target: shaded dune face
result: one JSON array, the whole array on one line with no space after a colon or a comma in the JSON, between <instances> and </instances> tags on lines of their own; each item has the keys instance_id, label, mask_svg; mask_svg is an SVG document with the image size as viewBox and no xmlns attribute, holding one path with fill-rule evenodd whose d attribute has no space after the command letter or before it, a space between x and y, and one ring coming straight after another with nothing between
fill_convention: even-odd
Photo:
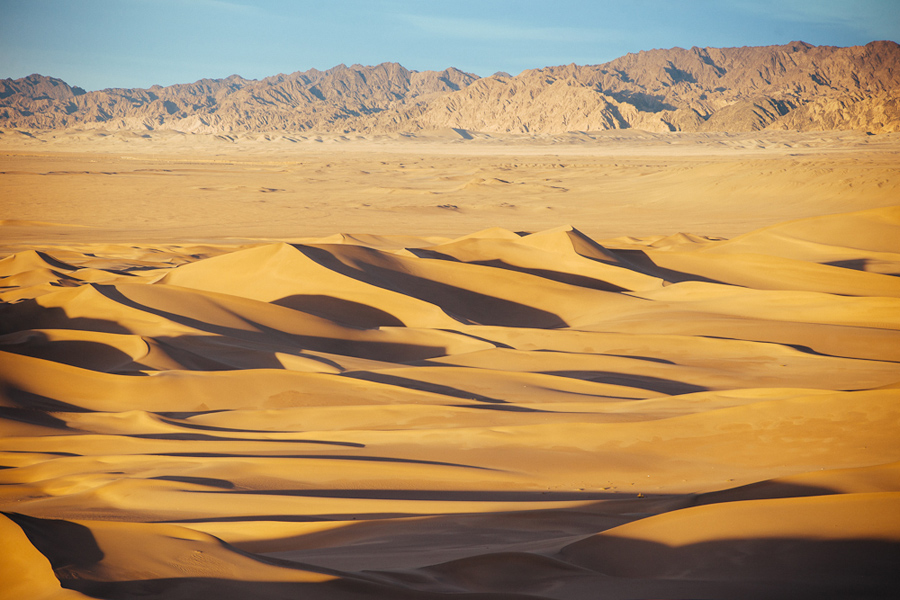
<instances>
[{"instance_id":1,"label":"shaded dune face","mask_svg":"<svg viewBox=\"0 0 900 600\"><path fill-rule=\"evenodd\" d=\"M2 598L289 598L616 598L663 597L796 598L893 597L900 548L900 209L895 207L784 223L725 241L687 235L599 242L569 227L529 234L493 229L456 239L411 242L364 236L236 247L60 246L8 255L0 261L0 542L7 559L0 568Z\"/></svg>"}]
</instances>

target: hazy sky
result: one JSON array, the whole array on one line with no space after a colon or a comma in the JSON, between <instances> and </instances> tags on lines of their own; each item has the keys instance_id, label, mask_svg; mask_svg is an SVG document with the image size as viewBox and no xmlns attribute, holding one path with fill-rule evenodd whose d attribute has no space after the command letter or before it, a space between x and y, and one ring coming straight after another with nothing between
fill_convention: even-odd
<instances>
[{"instance_id":1,"label":"hazy sky","mask_svg":"<svg viewBox=\"0 0 900 600\"><path fill-rule=\"evenodd\" d=\"M89 90L111 87L145 87L190 82L204 77L219 78L235 73L253 79L314 68L326 69L341 63L370 65L392 60L414 70L441 70L451 65L484 77L500 70L516 74L524 69L569 63L600 64L629 52L668 47L769 45L801 40L817 45L849 46L886 39L900 42L900 0L545 0L35 0L0 0L0 78L18 78L34 73L58 77Z\"/></svg>"}]
</instances>

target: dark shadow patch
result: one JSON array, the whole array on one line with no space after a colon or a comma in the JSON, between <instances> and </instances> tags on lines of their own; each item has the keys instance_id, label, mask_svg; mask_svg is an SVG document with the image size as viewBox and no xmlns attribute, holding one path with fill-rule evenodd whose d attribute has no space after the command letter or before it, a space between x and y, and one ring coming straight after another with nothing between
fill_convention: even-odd
<instances>
[{"instance_id":1,"label":"dark shadow patch","mask_svg":"<svg viewBox=\"0 0 900 600\"><path fill-rule=\"evenodd\" d=\"M267 439L256 439L233 437L225 437L196 433L149 433L145 434L123 434L127 437L143 439L183 441L236 441L243 442L313 444L358 448L365 448L364 444L348 442L296 439L285 439L281 440Z\"/></svg>"},{"instance_id":2,"label":"dark shadow patch","mask_svg":"<svg viewBox=\"0 0 900 600\"><path fill-rule=\"evenodd\" d=\"M544 372L545 374L617 385L634 388L642 389L672 396L707 391L708 388L701 386L678 381L644 375L622 373L605 371L576 371L562 371Z\"/></svg>"},{"instance_id":3,"label":"dark shadow patch","mask_svg":"<svg viewBox=\"0 0 900 600\"><path fill-rule=\"evenodd\" d=\"M673 83L680 83L684 82L689 83L696 83L697 81L695 76L689 72L683 70L676 67L669 61L669 66L665 67L664 69L671 79ZM673 110L676 107L672 107Z\"/></svg>"},{"instance_id":4,"label":"dark shadow patch","mask_svg":"<svg viewBox=\"0 0 900 600\"><path fill-rule=\"evenodd\" d=\"M67 569L88 568L102 560L104 555L90 530L86 527L70 521L38 518L16 513L3 512L3 514L19 526L36 549L47 558L58 577L62 577Z\"/></svg>"},{"instance_id":5,"label":"dark shadow patch","mask_svg":"<svg viewBox=\"0 0 900 600\"><path fill-rule=\"evenodd\" d=\"M719 78L725 75L726 71L725 69L717 65L709 55L708 50L694 47L690 50L694 51L698 58L705 64L711 67Z\"/></svg>"},{"instance_id":6,"label":"dark shadow patch","mask_svg":"<svg viewBox=\"0 0 900 600\"><path fill-rule=\"evenodd\" d=\"M0 303L0 335L31 329L55 329L78 330L132 335L132 332L116 322L102 319L68 316L64 308L58 307L45 307L39 304L36 299L28 299L13 303Z\"/></svg>"},{"instance_id":7,"label":"dark shadow patch","mask_svg":"<svg viewBox=\"0 0 900 600\"><path fill-rule=\"evenodd\" d=\"M718 491L700 494L695 497L692 504L697 506L748 500L758 500L833 495L840 493L832 489L823 487L776 481L762 481L746 485Z\"/></svg>"},{"instance_id":8,"label":"dark shadow patch","mask_svg":"<svg viewBox=\"0 0 900 600\"><path fill-rule=\"evenodd\" d=\"M584 352L587 354L593 354L599 356L605 356L630 359L658 364L676 365L679 364L667 359L637 355L632 355L612 354L600 352ZM536 349L532 352L553 353L565 353L557 350L545 349Z\"/></svg>"},{"instance_id":9,"label":"dark shadow patch","mask_svg":"<svg viewBox=\"0 0 900 600\"><path fill-rule=\"evenodd\" d=\"M654 95L646 93L629 90L613 91L604 90L603 93L621 103L629 104L641 111L655 113L667 110L674 111L678 108L666 102L665 101L665 96L659 95Z\"/></svg>"},{"instance_id":10,"label":"dark shadow patch","mask_svg":"<svg viewBox=\"0 0 900 600\"><path fill-rule=\"evenodd\" d=\"M401 458L373 456L335 455L317 454L299 454L235 453L197 452L171 452L161 453L146 453L145 456L162 456L198 458L267 458L304 459L333 460L343 461L376 462L429 465L454 467L490 471L497 471L492 468L448 462Z\"/></svg>"},{"instance_id":11,"label":"dark shadow patch","mask_svg":"<svg viewBox=\"0 0 900 600\"><path fill-rule=\"evenodd\" d=\"M65 457L79 457L84 456L76 453L68 452L57 451L23 450L4 450L3 452L7 453L20 454L35 454L52 456Z\"/></svg>"},{"instance_id":12,"label":"dark shadow patch","mask_svg":"<svg viewBox=\"0 0 900 600\"><path fill-rule=\"evenodd\" d=\"M670 360L655 357L651 357L634 355L606 354L602 354L605 356L624 358L649 362L660 364L674 365L678 364Z\"/></svg>"},{"instance_id":13,"label":"dark shadow patch","mask_svg":"<svg viewBox=\"0 0 900 600\"><path fill-rule=\"evenodd\" d=\"M836 358L841 358L849 360L895 363L900 362L882 358L869 358L823 353L805 345L761 339L742 338L708 335L700 335L700 337L711 339L715 339L737 341L749 341L762 344L769 344L791 348L805 354L816 356Z\"/></svg>"},{"instance_id":14,"label":"dark shadow patch","mask_svg":"<svg viewBox=\"0 0 900 600\"><path fill-rule=\"evenodd\" d=\"M462 261L450 255L448 255L432 249L422 248L407 248L406 250L419 258L438 260L444 260L444 261L461 263Z\"/></svg>"},{"instance_id":15,"label":"dark shadow patch","mask_svg":"<svg viewBox=\"0 0 900 600\"><path fill-rule=\"evenodd\" d=\"M284 369L282 365L271 348L272 344L255 343L222 336L177 336L175 337L158 337L154 338L158 346L171 358L187 370L210 371L224 371L248 369ZM237 354L234 360L228 360L229 354ZM212 353L221 356L214 359Z\"/></svg>"},{"instance_id":16,"label":"dark shadow patch","mask_svg":"<svg viewBox=\"0 0 900 600\"><path fill-rule=\"evenodd\" d=\"M514 347L507 344L486 338L474 335L474 334L462 331L450 329L439 329L439 330L477 340L493 345L498 348L510 349L514 349Z\"/></svg>"},{"instance_id":17,"label":"dark shadow patch","mask_svg":"<svg viewBox=\"0 0 900 600\"><path fill-rule=\"evenodd\" d=\"M177 420L188 419L195 416L205 415L223 412L229 412L229 409L210 409L212 410L175 412L171 411L158 412L154 413L164 418Z\"/></svg>"},{"instance_id":18,"label":"dark shadow patch","mask_svg":"<svg viewBox=\"0 0 900 600\"><path fill-rule=\"evenodd\" d=\"M45 262L51 266L56 269L60 269L74 271L78 270L78 267L72 265L59 260L48 254L44 252L40 251L35 251L38 256Z\"/></svg>"},{"instance_id":19,"label":"dark shadow patch","mask_svg":"<svg viewBox=\"0 0 900 600\"><path fill-rule=\"evenodd\" d=\"M150 521L154 523L201 523L218 522L229 523L252 522L263 522L267 521L278 522L326 522L334 520L333 516L303 515L292 515L281 515L223 516L203 517L156 521Z\"/></svg>"},{"instance_id":20,"label":"dark shadow patch","mask_svg":"<svg viewBox=\"0 0 900 600\"><path fill-rule=\"evenodd\" d=\"M378 500L457 502L508 502L527 503L561 501L593 501L622 499L622 494L611 492L551 491L494 491L391 489L279 489L277 490L236 490L229 493L247 495L268 495L325 498L345 498Z\"/></svg>"},{"instance_id":21,"label":"dark shadow patch","mask_svg":"<svg viewBox=\"0 0 900 600\"><path fill-rule=\"evenodd\" d=\"M529 268L509 264L499 259L476 261L469 263L503 269L535 276L565 284L596 290L618 293L629 290L605 281L581 275L545 269Z\"/></svg>"},{"instance_id":22,"label":"dark shadow patch","mask_svg":"<svg viewBox=\"0 0 900 600\"><path fill-rule=\"evenodd\" d=\"M668 282L673 283L679 283L689 281L693 281L720 284L725 285L732 285L721 281L705 277L700 275L678 271L658 266L653 261L644 250L618 249L614 252L635 267L634 269L644 274L663 279Z\"/></svg>"},{"instance_id":23,"label":"dark shadow patch","mask_svg":"<svg viewBox=\"0 0 900 600\"><path fill-rule=\"evenodd\" d=\"M284 430L267 430L241 429L199 424L180 420L179 417L164 416L165 413L157 413L162 421L170 425L190 429L205 431L213 431L239 433L270 433L275 434L279 433L286 434L295 432ZM195 413L190 413L190 416L195 416Z\"/></svg>"},{"instance_id":24,"label":"dark shadow patch","mask_svg":"<svg viewBox=\"0 0 900 600\"><path fill-rule=\"evenodd\" d=\"M272 304L311 314L337 322L351 327L363 329L376 329L383 326L406 326L401 320L387 312L365 304L326 295L304 295L288 296L271 302Z\"/></svg>"},{"instance_id":25,"label":"dark shadow patch","mask_svg":"<svg viewBox=\"0 0 900 600\"><path fill-rule=\"evenodd\" d=\"M790 597L814 598L887 598L886 592L894 593L900 583L900 572L895 568L900 562L900 543L874 539L844 539L830 540L799 538L741 538L704 542L672 547L654 542L599 534L562 548L558 556L568 562L608 576L641 579L669 579L728 582L734 587L764 581L781 584L783 591L791 589Z\"/></svg>"},{"instance_id":26,"label":"dark shadow patch","mask_svg":"<svg viewBox=\"0 0 900 600\"><path fill-rule=\"evenodd\" d=\"M0 394L8 400L22 409L49 412L73 412L82 413L95 411L87 409L58 400L21 389L8 383L4 385L0 382Z\"/></svg>"},{"instance_id":27,"label":"dark shadow patch","mask_svg":"<svg viewBox=\"0 0 900 600\"><path fill-rule=\"evenodd\" d=\"M0 406L0 419L5 419L45 427L63 430L72 430L66 422L40 410L20 408L16 407L6 407Z\"/></svg>"},{"instance_id":28,"label":"dark shadow patch","mask_svg":"<svg viewBox=\"0 0 900 600\"><path fill-rule=\"evenodd\" d=\"M161 476L148 478L154 480L171 481L181 483L185 483L223 489L235 489L234 483L230 481L216 478L181 476L171 475L173 476Z\"/></svg>"},{"instance_id":29,"label":"dark shadow patch","mask_svg":"<svg viewBox=\"0 0 900 600\"><path fill-rule=\"evenodd\" d=\"M822 264L848 269L862 271L866 271L866 267L869 262L869 259L850 259L846 260L842 260L827 262Z\"/></svg>"},{"instance_id":30,"label":"dark shadow patch","mask_svg":"<svg viewBox=\"0 0 900 600\"><path fill-rule=\"evenodd\" d=\"M479 405L448 405L457 408L488 410L507 412L534 413L557 413L557 411L550 411L519 406L512 404L483 404Z\"/></svg>"},{"instance_id":31,"label":"dark shadow patch","mask_svg":"<svg viewBox=\"0 0 900 600\"><path fill-rule=\"evenodd\" d=\"M475 393L444 385L417 380L379 372L357 371L359 372L348 372L341 374L349 378L395 386L451 397L495 404L507 404L505 400L485 396Z\"/></svg>"},{"instance_id":32,"label":"dark shadow patch","mask_svg":"<svg viewBox=\"0 0 900 600\"><path fill-rule=\"evenodd\" d=\"M833 261L824 263L826 265L876 274L896 277L900 277L900 265L894 264L896 272L886 272L870 270L869 265L878 264L882 265L886 263L880 261L876 261L865 259L853 259Z\"/></svg>"},{"instance_id":33,"label":"dark shadow patch","mask_svg":"<svg viewBox=\"0 0 900 600\"><path fill-rule=\"evenodd\" d=\"M16 354L99 372L114 373L134 364L131 356L112 346L103 343L86 340L60 340L50 341L43 331L31 331L18 343L4 343L0 340L0 350Z\"/></svg>"}]
</instances>

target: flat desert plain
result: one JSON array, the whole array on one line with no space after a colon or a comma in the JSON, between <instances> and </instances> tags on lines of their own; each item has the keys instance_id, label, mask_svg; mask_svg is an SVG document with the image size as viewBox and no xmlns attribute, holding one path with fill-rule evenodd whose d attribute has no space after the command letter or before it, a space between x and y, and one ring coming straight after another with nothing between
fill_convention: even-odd
<instances>
[{"instance_id":1,"label":"flat desert plain","mask_svg":"<svg viewBox=\"0 0 900 600\"><path fill-rule=\"evenodd\" d=\"M0 135L0 528L2 598L625 599L650 598L895 598L900 580L900 136L851 133L652 134L625 132L544 137L496 136L449 131L417 136L184 135L175 133L5 132Z\"/></svg>"}]
</instances>

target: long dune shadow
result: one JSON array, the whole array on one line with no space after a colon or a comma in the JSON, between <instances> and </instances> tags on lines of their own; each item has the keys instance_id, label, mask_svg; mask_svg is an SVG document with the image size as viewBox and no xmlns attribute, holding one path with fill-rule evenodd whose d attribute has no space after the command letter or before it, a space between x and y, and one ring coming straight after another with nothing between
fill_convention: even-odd
<instances>
[{"instance_id":1,"label":"long dune shadow","mask_svg":"<svg viewBox=\"0 0 900 600\"><path fill-rule=\"evenodd\" d=\"M248 369L282 369L283 365L276 356L271 343L265 345L231 337L217 336L179 336L173 337L162 336L153 338L160 348L183 368L187 370L212 371L226 371Z\"/></svg>"},{"instance_id":2,"label":"long dune shadow","mask_svg":"<svg viewBox=\"0 0 900 600\"><path fill-rule=\"evenodd\" d=\"M785 482L767 480L724 490L699 494L693 500L692 504L697 506L747 500L759 500L834 495L840 493L830 488Z\"/></svg>"},{"instance_id":3,"label":"long dune shadow","mask_svg":"<svg viewBox=\"0 0 900 600\"><path fill-rule=\"evenodd\" d=\"M461 399L474 400L480 402L498 404L507 404L506 400L494 398L448 386L379 372L359 371L342 373L344 377L389 385Z\"/></svg>"},{"instance_id":4,"label":"long dune shadow","mask_svg":"<svg viewBox=\"0 0 900 600\"><path fill-rule=\"evenodd\" d=\"M190 523L209 523L213 522L232 523L257 522L265 522L269 521L276 522L294 523L325 522L336 520L334 515L279 514L272 515L244 515L201 517L147 521L153 523L171 523L175 524ZM357 517L364 518L363 514L357 513ZM368 514L364 515L367 519ZM404 514L404 516L413 516Z\"/></svg>"},{"instance_id":5,"label":"long dune shadow","mask_svg":"<svg viewBox=\"0 0 900 600\"><path fill-rule=\"evenodd\" d=\"M510 264L499 259L475 261L468 263L498 268L531 275L566 284L584 288L617 293L629 290L606 281L582 275L554 270L523 267Z\"/></svg>"},{"instance_id":6,"label":"long dune shadow","mask_svg":"<svg viewBox=\"0 0 900 600\"><path fill-rule=\"evenodd\" d=\"M360 448L364 448L365 445L361 443L320 440L296 439L275 439L228 437L197 433L188 433L174 432L172 433L154 433L132 434L123 434L129 437L141 439L146 439L176 441L234 441L241 442L274 443L325 445L334 446Z\"/></svg>"},{"instance_id":7,"label":"long dune shadow","mask_svg":"<svg viewBox=\"0 0 900 600\"><path fill-rule=\"evenodd\" d=\"M72 457L80 457L85 455L71 452L42 450L4 450L5 453L18 454L36 454L45 455L63 458Z\"/></svg>"},{"instance_id":8,"label":"long dune shadow","mask_svg":"<svg viewBox=\"0 0 900 600\"><path fill-rule=\"evenodd\" d=\"M660 364L676 365L677 363L673 361L666 359L654 357L642 356L637 355L615 354L609 354L603 353L604 356L609 356L613 357L624 358L649 362Z\"/></svg>"},{"instance_id":9,"label":"long dune shadow","mask_svg":"<svg viewBox=\"0 0 900 600\"><path fill-rule=\"evenodd\" d=\"M706 391L710 388L684 382L651 376L605 371L571 370L573 371L552 371L542 372L545 374L624 386L633 388L637 388L668 395L679 395Z\"/></svg>"},{"instance_id":10,"label":"long dune shadow","mask_svg":"<svg viewBox=\"0 0 900 600\"><path fill-rule=\"evenodd\" d=\"M427 248L406 248L407 251L419 258L434 260L442 260L450 262L463 263L465 262L453 256L443 253L439 251Z\"/></svg>"},{"instance_id":11,"label":"long dune shadow","mask_svg":"<svg viewBox=\"0 0 900 600\"><path fill-rule=\"evenodd\" d=\"M559 414L559 411L552 411L520 406L513 404L491 404L467 405L448 405L457 408L478 410L486 410L504 412L534 413L555 414Z\"/></svg>"},{"instance_id":12,"label":"long dune shadow","mask_svg":"<svg viewBox=\"0 0 900 600\"><path fill-rule=\"evenodd\" d=\"M659 364L676 365L676 362L666 359L656 357L637 355L608 353L604 352L588 352L588 354L595 354L598 356L604 356L629 359L654 363ZM563 351L540 348L531 351L538 352L553 354L566 353Z\"/></svg>"},{"instance_id":13,"label":"long dune shadow","mask_svg":"<svg viewBox=\"0 0 900 600\"><path fill-rule=\"evenodd\" d=\"M160 420L168 424L183 428L205 431L214 431L228 433L264 433L268 434L289 433L294 433L293 431L283 430L267 430L233 428L193 423L182 419L197 415L192 413L185 417L181 417L181 421L178 417L171 416L171 413L154 413L160 417ZM222 411L212 411L216 413ZM202 415L208 413L198 413Z\"/></svg>"},{"instance_id":14,"label":"long dune shadow","mask_svg":"<svg viewBox=\"0 0 900 600\"><path fill-rule=\"evenodd\" d=\"M233 489L236 485L232 482L224 479L193 476L187 476L168 475L148 478L154 480L169 481L181 483L185 483L197 485L201 485L224 489Z\"/></svg>"},{"instance_id":15,"label":"long dune shadow","mask_svg":"<svg viewBox=\"0 0 900 600\"><path fill-rule=\"evenodd\" d=\"M356 266L349 266L324 248L294 244L294 247L315 262L333 271L362 282L410 296L440 307L448 314L466 323L514 327L560 328L568 324L556 314L524 304L474 291L362 261ZM375 250L360 247L359 251L377 254Z\"/></svg>"},{"instance_id":16,"label":"long dune shadow","mask_svg":"<svg viewBox=\"0 0 900 600\"><path fill-rule=\"evenodd\" d=\"M808 346L800 344L775 341L765 340L756 340L751 337L747 338L728 337L724 336L707 335L697 336L712 339L739 341L750 341L762 344L770 344L776 346L788 347L808 355L835 358L843 358L851 360L863 361L896 363L900 361L897 361L884 358L869 358L849 356L845 356L838 354L831 354L818 351Z\"/></svg>"},{"instance_id":17,"label":"long dune shadow","mask_svg":"<svg viewBox=\"0 0 900 600\"><path fill-rule=\"evenodd\" d=\"M825 265L838 267L853 270L876 273L893 277L900 277L900 266L895 266L896 272L886 272L869 270L869 265L877 265L879 262L871 259L864 258L862 259L852 259L832 261L823 263Z\"/></svg>"},{"instance_id":18,"label":"long dune shadow","mask_svg":"<svg viewBox=\"0 0 900 600\"><path fill-rule=\"evenodd\" d=\"M383 463L393 463L417 465L444 466L449 467L490 471L494 471L498 469L465 464L440 461L391 457L372 456L339 455L317 454L283 454L261 453L191 452L158 452L154 453L145 453L146 456L162 456L196 458L245 458L268 459L274 458L285 459L334 460L339 461Z\"/></svg>"},{"instance_id":19,"label":"long dune shadow","mask_svg":"<svg viewBox=\"0 0 900 600\"><path fill-rule=\"evenodd\" d=\"M76 405L28 391L11 384L0 382L0 395L13 404L22 409L26 410L48 412L75 412L79 413L96 412Z\"/></svg>"},{"instance_id":20,"label":"long dune shadow","mask_svg":"<svg viewBox=\"0 0 900 600\"><path fill-rule=\"evenodd\" d=\"M678 283L690 281L712 283L727 285L731 285L724 282L696 274L674 270L659 266L652 259L645 251L634 249L619 249L614 252L636 268L634 269L651 276L663 279L668 282L673 283Z\"/></svg>"},{"instance_id":21,"label":"long dune shadow","mask_svg":"<svg viewBox=\"0 0 900 600\"><path fill-rule=\"evenodd\" d=\"M271 304L316 315L348 326L363 329L373 329L384 326L406 326L399 318L385 311L365 304L327 295L313 294L296 294L272 301Z\"/></svg>"},{"instance_id":22,"label":"long dune shadow","mask_svg":"<svg viewBox=\"0 0 900 600\"><path fill-rule=\"evenodd\" d=\"M171 519L147 522L156 523L187 524L192 523L247 523L270 522L299 523L318 523L338 521L357 521L361 523L373 520L401 519L421 517L419 513L392 512L368 513L355 512L353 513L335 513L311 515L302 514L246 515L202 517L179 519Z\"/></svg>"},{"instance_id":23,"label":"long dune shadow","mask_svg":"<svg viewBox=\"0 0 900 600\"><path fill-rule=\"evenodd\" d=\"M208 409L210 410L190 411L162 411L153 413L165 419L172 419L177 420L188 419L193 417L218 413L225 413L229 412L229 409Z\"/></svg>"},{"instance_id":24,"label":"long dune shadow","mask_svg":"<svg viewBox=\"0 0 900 600\"><path fill-rule=\"evenodd\" d=\"M35 252L41 259L52 267L56 269L75 271L80 268L65 262L37 249Z\"/></svg>"},{"instance_id":25,"label":"long dune shadow","mask_svg":"<svg viewBox=\"0 0 900 600\"><path fill-rule=\"evenodd\" d=\"M443 490L391 489L280 489L278 490L236 490L228 493L243 495L269 495L326 498L447 502L476 502L521 503L563 502L610 500L622 499L622 494L611 492L520 491L477 491ZM647 495L648 501L654 497Z\"/></svg>"}]
</instances>

